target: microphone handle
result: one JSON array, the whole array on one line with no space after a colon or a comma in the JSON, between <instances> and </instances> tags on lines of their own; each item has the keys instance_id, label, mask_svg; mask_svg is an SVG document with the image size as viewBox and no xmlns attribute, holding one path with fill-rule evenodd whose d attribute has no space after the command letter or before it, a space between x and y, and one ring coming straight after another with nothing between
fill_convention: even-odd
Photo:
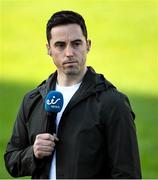
<instances>
[{"instance_id":1,"label":"microphone handle","mask_svg":"<svg viewBox=\"0 0 158 180\"><path fill-rule=\"evenodd\" d=\"M57 113L53 112L52 113L48 112L47 113L47 123L46 132L52 134L53 136L54 132L56 135L56 119Z\"/></svg>"}]
</instances>

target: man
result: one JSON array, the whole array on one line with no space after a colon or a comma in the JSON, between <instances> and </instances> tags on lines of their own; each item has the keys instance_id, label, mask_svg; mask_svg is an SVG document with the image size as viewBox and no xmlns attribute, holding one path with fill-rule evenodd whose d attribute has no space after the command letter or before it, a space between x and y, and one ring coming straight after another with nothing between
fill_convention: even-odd
<instances>
[{"instance_id":1,"label":"man","mask_svg":"<svg viewBox=\"0 0 158 180\"><path fill-rule=\"evenodd\" d=\"M48 53L52 58L57 70L57 71L35 89L25 95L15 123L12 136L8 144L5 156L5 160L6 166L10 174L15 177L26 176L32 176L32 178L49 178L54 179L59 178L76 178L89 178L93 179L106 178L141 178L140 162L134 120L134 116L128 100L126 96L116 90L116 88L101 75L96 73L92 68L86 66L86 57L92 43L88 39L86 26L83 17L76 12L68 11L61 11L54 14L47 23L47 37L48 43L47 45ZM64 99L64 104L62 110L56 116L52 116L52 120L56 125L56 132L47 133L48 119L47 114L44 108L45 97L50 90L56 90L62 92Z\"/></svg>"}]
</instances>

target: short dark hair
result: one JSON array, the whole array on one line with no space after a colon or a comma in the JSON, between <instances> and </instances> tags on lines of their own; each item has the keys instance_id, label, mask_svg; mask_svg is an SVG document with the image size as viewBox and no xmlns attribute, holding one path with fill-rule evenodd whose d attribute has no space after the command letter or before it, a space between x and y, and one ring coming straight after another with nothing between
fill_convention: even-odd
<instances>
[{"instance_id":1,"label":"short dark hair","mask_svg":"<svg viewBox=\"0 0 158 180\"><path fill-rule=\"evenodd\" d=\"M78 24L81 28L82 32L86 39L87 41L87 30L86 25L84 19L79 13L71 11L61 11L54 13L48 21L47 24L46 29L46 33L48 44L51 37L51 29L56 26L61 25L74 24Z\"/></svg>"}]
</instances>

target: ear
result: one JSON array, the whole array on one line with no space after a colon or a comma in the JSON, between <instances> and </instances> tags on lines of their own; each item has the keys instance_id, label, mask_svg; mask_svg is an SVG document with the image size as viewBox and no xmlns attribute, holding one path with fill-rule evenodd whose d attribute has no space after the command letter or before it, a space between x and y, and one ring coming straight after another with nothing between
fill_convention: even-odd
<instances>
[{"instance_id":1,"label":"ear","mask_svg":"<svg viewBox=\"0 0 158 180\"><path fill-rule=\"evenodd\" d=\"M47 54L51 56L52 55L51 51L50 46L49 44L46 44L47 52Z\"/></svg>"},{"instance_id":2,"label":"ear","mask_svg":"<svg viewBox=\"0 0 158 180\"><path fill-rule=\"evenodd\" d=\"M87 52L89 52L91 48L91 40L87 40Z\"/></svg>"}]
</instances>

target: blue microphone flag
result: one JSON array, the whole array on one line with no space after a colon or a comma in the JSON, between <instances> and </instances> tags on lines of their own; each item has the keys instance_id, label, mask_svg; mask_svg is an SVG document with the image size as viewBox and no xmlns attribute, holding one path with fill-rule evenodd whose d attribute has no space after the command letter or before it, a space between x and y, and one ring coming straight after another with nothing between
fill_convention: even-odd
<instances>
[{"instance_id":1,"label":"blue microphone flag","mask_svg":"<svg viewBox=\"0 0 158 180\"><path fill-rule=\"evenodd\" d=\"M45 109L46 111L51 113L52 112L56 112L56 113L60 112L63 106L63 100L64 102L63 97L63 96L61 92L57 91L50 91L47 95L45 99Z\"/></svg>"}]
</instances>

